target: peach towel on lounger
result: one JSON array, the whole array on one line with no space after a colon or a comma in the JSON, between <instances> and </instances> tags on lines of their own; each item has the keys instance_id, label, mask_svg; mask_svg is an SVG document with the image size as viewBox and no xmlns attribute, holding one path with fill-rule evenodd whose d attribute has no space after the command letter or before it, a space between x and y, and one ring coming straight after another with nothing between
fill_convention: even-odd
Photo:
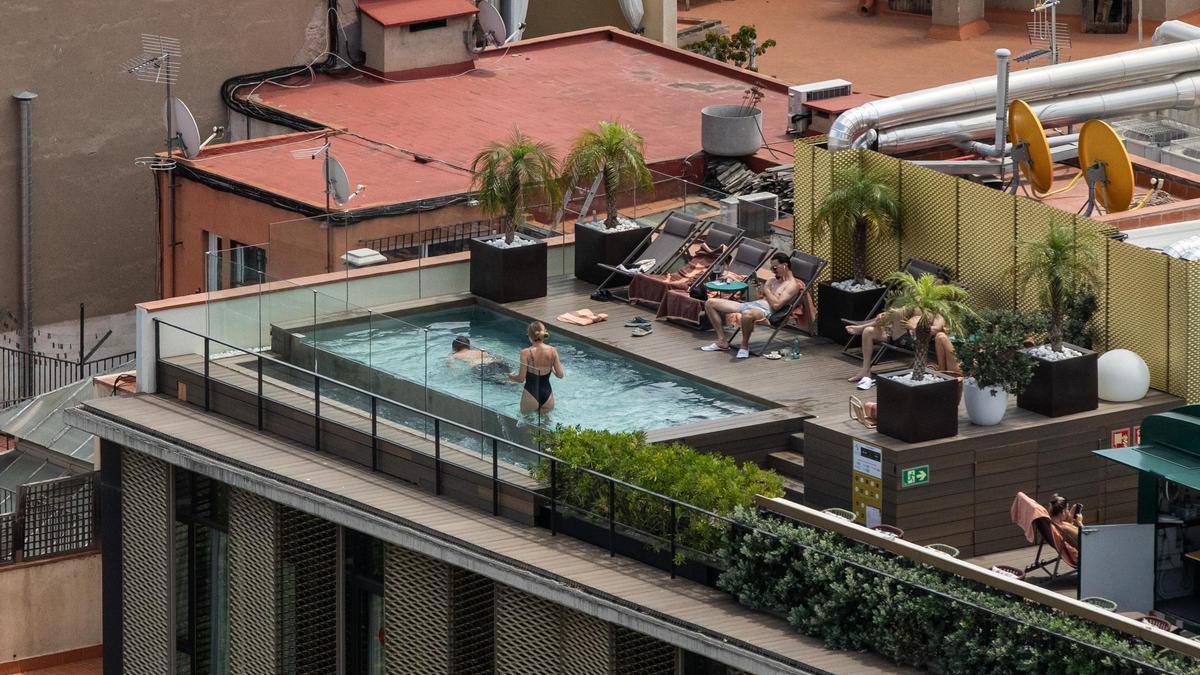
<instances>
[{"instance_id":1,"label":"peach towel on lounger","mask_svg":"<svg viewBox=\"0 0 1200 675\"><path fill-rule=\"evenodd\" d=\"M1021 527L1028 542L1034 542L1036 529L1035 522L1038 518L1050 518L1047 510L1040 504L1022 492L1017 492L1010 509L1010 515L1013 523Z\"/></svg>"}]
</instances>

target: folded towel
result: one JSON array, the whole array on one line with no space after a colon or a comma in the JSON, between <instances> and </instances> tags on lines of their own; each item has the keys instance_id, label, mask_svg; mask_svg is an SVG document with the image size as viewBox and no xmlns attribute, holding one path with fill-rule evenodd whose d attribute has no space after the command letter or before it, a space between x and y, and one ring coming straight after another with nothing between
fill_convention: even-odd
<instances>
[{"instance_id":1,"label":"folded towel","mask_svg":"<svg viewBox=\"0 0 1200 675\"><path fill-rule=\"evenodd\" d=\"M1040 504L1022 492L1017 492L1010 509L1011 522L1021 527L1028 542L1032 543L1035 539L1035 521L1039 518L1050 518L1047 510Z\"/></svg>"}]
</instances>

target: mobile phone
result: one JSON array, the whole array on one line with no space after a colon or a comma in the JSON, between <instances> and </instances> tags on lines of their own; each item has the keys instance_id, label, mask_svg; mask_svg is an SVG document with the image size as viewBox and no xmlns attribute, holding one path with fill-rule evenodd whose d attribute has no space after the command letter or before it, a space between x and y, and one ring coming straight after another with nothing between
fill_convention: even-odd
<instances>
[{"instance_id":1,"label":"mobile phone","mask_svg":"<svg viewBox=\"0 0 1200 675\"><path fill-rule=\"evenodd\" d=\"M1078 517L1082 510L1082 503L1074 503L1072 513L1073 517Z\"/></svg>"}]
</instances>

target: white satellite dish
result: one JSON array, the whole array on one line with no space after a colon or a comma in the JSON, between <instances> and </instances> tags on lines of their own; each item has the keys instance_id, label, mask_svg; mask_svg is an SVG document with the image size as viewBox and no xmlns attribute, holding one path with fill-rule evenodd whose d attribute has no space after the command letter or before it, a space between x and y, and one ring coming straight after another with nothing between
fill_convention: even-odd
<instances>
[{"instance_id":1,"label":"white satellite dish","mask_svg":"<svg viewBox=\"0 0 1200 675\"><path fill-rule=\"evenodd\" d=\"M178 140L186 158L193 158L199 154L202 145L197 124L191 112L184 102L173 95L164 102L163 119L164 124L169 130L173 126L173 130L176 136L172 141ZM172 118L173 125L169 126L168 115Z\"/></svg>"},{"instance_id":2,"label":"white satellite dish","mask_svg":"<svg viewBox=\"0 0 1200 675\"><path fill-rule=\"evenodd\" d=\"M505 44L508 38L507 28L503 19L494 5L486 0L478 5L478 19L486 41L496 46L501 46Z\"/></svg>"},{"instance_id":3,"label":"white satellite dish","mask_svg":"<svg viewBox=\"0 0 1200 675\"><path fill-rule=\"evenodd\" d=\"M347 173L341 163L330 153L326 151L325 162L325 175L330 196L337 205L344 205L353 197L351 190Z\"/></svg>"}]
</instances>

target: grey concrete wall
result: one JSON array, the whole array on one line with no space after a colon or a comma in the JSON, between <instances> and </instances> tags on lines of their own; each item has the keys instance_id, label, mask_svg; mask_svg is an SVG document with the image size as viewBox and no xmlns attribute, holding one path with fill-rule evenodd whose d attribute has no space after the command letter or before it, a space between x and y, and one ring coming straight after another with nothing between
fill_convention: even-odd
<instances>
[{"instance_id":1,"label":"grey concrete wall","mask_svg":"<svg viewBox=\"0 0 1200 675\"><path fill-rule=\"evenodd\" d=\"M126 312L136 302L156 298L155 189L148 171L134 166L133 159L163 149L162 109L164 90L121 73L121 64L140 53L140 33L151 32L181 38L184 52L181 82L174 92L187 102L202 130L226 122L218 88L227 77L309 61L326 47L325 0L282 0L278 2L184 2L180 0L64 3L11 0L0 11L0 94L0 309L16 314L19 296L18 109L10 94L27 88L39 94L34 104L34 321L38 325L72 318L83 301L92 315Z\"/></svg>"},{"instance_id":2,"label":"grey concrete wall","mask_svg":"<svg viewBox=\"0 0 1200 675\"><path fill-rule=\"evenodd\" d=\"M94 646L101 644L101 588L100 579L101 557L97 552L82 555L10 567L0 567L0 598L3 609L0 613L0 664Z\"/></svg>"}]
</instances>

